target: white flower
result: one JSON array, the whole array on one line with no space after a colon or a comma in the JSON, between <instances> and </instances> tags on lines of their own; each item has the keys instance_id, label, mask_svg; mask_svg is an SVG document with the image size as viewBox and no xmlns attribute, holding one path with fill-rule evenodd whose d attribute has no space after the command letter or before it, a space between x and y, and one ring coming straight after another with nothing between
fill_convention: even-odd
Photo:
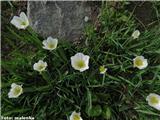
<instances>
[{"instance_id":1,"label":"white flower","mask_svg":"<svg viewBox=\"0 0 160 120\"><path fill-rule=\"evenodd\" d=\"M88 16L85 16L84 19L85 22L88 22L89 18Z\"/></svg>"},{"instance_id":2,"label":"white flower","mask_svg":"<svg viewBox=\"0 0 160 120\"><path fill-rule=\"evenodd\" d=\"M33 65L33 69L37 71L41 72L45 70L47 66L47 63L42 61L43 60L39 60L38 62Z\"/></svg>"},{"instance_id":3,"label":"white flower","mask_svg":"<svg viewBox=\"0 0 160 120\"><path fill-rule=\"evenodd\" d=\"M160 110L160 96L154 93L151 93L147 96L146 101L148 101L148 104L154 108L158 110Z\"/></svg>"},{"instance_id":4,"label":"white flower","mask_svg":"<svg viewBox=\"0 0 160 120\"><path fill-rule=\"evenodd\" d=\"M143 69L147 67L148 65L147 59L143 59L145 58L142 56L137 56L137 57L133 59L133 66L139 68L139 69Z\"/></svg>"},{"instance_id":5,"label":"white flower","mask_svg":"<svg viewBox=\"0 0 160 120\"><path fill-rule=\"evenodd\" d=\"M80 115L80 113L76 113L75 111L73 112L72 113L70 117L70 120L83 120Z\"/></svg>"},{"instance_id":6,"label":"white flower","mask_svg":"<svg viewBox=\"0 0 160 120\"><path fill-rule=\"evenodd\" d=\"M107 70L108 69L103 66L100 66L99 68L100 74L105 74Z\"/></svg>"},{"instance_id":7,"label":"white flower","mask_svg":"<svg viewBox=\"0 0 160 120\"><path fill-rule=\"evenodd\" d=\"M89 58L91 58L87 55L82 54L84 53L79 53L75 54L75 55L71 57L71 63L72 67L76 70L80 70L78 71L82 72L86 70L89 69L88 63L89 65Z\"/></svg>"},{"instance_id":8,"label":"white flower","mask_svg":"<svg viewBox=\"0 0 160 120\"><path fill-rule=\"evenodd\" d=\"M29 25L29 21L27 17L24 12L21 12L19 18L18 16L14 16L12 20L11 19L11 24L12 24L19 29L26 29Z\"/></svg>"},{"instance_id":9,"label":"white flower","mask_svg":"<svg viewBox=\"0 0 160 120\"><path fill-rule=\"evenodd\" d=\"M58 43L58 39L54 38L54 40L52 37L48 37L46 41L45 39L43 42L43 46L44 44L43 48L48 50L52 50L56 49Z\"/></svg>"},{"instance_id":10,"label":"white flower","mask_svg":"<svg viewBox=\"0 0 160 120\"><path fill-rule=\"evenodd\" d=\"M23 92L23 90L22 85L18 85L14 83L12 83L11 86L10 92L8 93L8 97L11 98L16 98L20 96Z\"/></svg>"},{"instance_id":11,"label":"white flower","mask_svg":"<svg viewBox=\"0 0 160 120\"><path fill-rule=\"evenodd\" d=\"M139 37L140 33L140 31L139 30L135 30L132 34L133 39L135 39Z\"/></svg>"}]
</instances>

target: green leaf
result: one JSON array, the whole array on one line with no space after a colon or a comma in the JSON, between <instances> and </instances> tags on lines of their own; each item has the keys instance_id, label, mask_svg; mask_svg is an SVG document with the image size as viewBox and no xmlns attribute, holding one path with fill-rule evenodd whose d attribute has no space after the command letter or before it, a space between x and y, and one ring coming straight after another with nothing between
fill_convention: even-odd
<instances>
[{"instance_id":1,"label":"green leaf","mask_svg":"<svg viewBox=\"0 0 160 120\"><path fill-rule=\"evenodd\" d=\"M112 115L110 108L108 106L104 106L102 114L103 118L107 119L107 120L111 118L111 113Z\"/></svg>"},{"instance_id":2,"label":"green leaf","mask_svg":"<svg viewBox=\"0 0 160 120\"><path fill-rule=\"evenodd\" d=\"M102 112L102 109L100 105L95 105L97 106L92 106L92 108L87 110L87 112L88 116L93 117L100 116Z\"/></svg>"}]
</instances>

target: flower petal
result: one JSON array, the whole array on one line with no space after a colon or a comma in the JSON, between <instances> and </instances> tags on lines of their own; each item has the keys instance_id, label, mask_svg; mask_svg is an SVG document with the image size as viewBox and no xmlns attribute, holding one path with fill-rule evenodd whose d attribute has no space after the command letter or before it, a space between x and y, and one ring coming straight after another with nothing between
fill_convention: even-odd
<instances>
[{"instance_id":1,"label":"flower petal","mask_svg":"<svg viewBox=\"0 0 160 120\"><path fill-rule=\"evenodd\" d=\"M78 113L74 111L74 113L73 111L71 115L70 116L70 120L82 120L81 115L80 117L80 113Z\"/></svg>"},{"instance_id":2,"label":"flower petal","mask_svg":"<svg viewBox=\"0 0 160 120\"><path fill-rule=\"evenodd\" d=\"M45 46L46 46L48 42L46 41L48 40L43 40L42 44Z\"/></svg>"},{"instance_id":3,"label":"flower petal","mask_svg":"<svg viewBox=\"0 0 160 120\"><path fill-rule=\"evenodd\" d=\"M75 54L75 55L71 57L71 63L72 67L76 70L80 70L78 71L82 72L86 70L89 69L89 65L88 67L89 61L89 56L87 55L82 54L84 53L79 53Z\"/></svg>"},{"instance_id":4,"label":"flower petal","mask_svg":"<svg viewBox=\"0 0 160 120\"><path fill-rule=\"evenodd\" d=\"M18 84L12 83L11 86L12 88L16 86Z\"/></svg>"},{"instance_id":5,"label":"flower petal","mask_svg":"<svg viewBox=\"0 0 160 120\"><path fill-rule=\"evenodd\" d=\"M11 98L16 98L20 96L23 92L23 89L21 85L18 85L14 83L12 83L11 86L11 88L8 94L8 97Z\"/></svg>"},{"instance_id":6,"label":"flower petal","mask_svg":"<svg viewBox=\"0 0 160 120\"><path fill-rule=\"evenodd\" d=\"M28 23L28 19L25 13L23 12L20 13L20 18L24 21Z\"/></svg>"},{"instance_id":7,"label":"flower petal","mask_svg":"<svg viewBox=\"0 0 160 120\"><path fill-rule=\"evenodd\" d=\"M12 24L19 29L23 29L22 28L21 22L22 22L20 18L16 16L15 15L11 21L11 25Z\"/></svg>"},{"instance_id":8,"label":"flower petal","mask_svg":"<svg viewBox=\"0 0 160 120\"><path fill-rule=\"evenodd\" d=\"M158 110L160 110L160 96L159 95L154 93L150 93L146 98L146 100L150 106Z\"/></svg>"}]
</instances>

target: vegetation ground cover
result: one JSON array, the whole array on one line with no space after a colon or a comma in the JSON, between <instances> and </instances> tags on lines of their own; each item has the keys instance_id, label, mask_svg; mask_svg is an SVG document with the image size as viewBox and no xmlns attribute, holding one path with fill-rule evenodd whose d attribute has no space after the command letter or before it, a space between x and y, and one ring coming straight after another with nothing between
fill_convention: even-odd
<instances>
[{"instance_id":1,"label":"vegetation ground cover","mask_svg":"<svg viewBox=\"0 0 160 120\"><path fill-rule=\"evenodd\" d=\"M101 119L122 120L158 120L160 116L160 112L148 105L146 101L146 98L149 93L159 93L160 89L160 28L159 24L160 12L160 6L159 2L152 2L153 7L156 14L154 21L155 25L149 28L142 28L141 23L135 19L133 13L126 10L127 2L120 2L121 6L118 10L103 2L98 20L99 20L99 25L98 27L93 24L88 23L84 31L84 37L81 43L76 45L71 44L64 40L59 40L58 47L52 51L47 51L42 48L42 41L46 38L44 38L33 31L31 27L29 27L25 30L19 30L6 21L4 16L1 16L4 29L2 29L2 48L5 47L2 51L2 81L1 85L2 91L1 98L2 104L1 108L3 116L33 116L38 120L56 120L69 119L70 114L74 111L80 111L84 120L97 120ZM70 57L76 54L78 51L90 56L89 70L82 72L74 70L71 65ZM23 84L24 93L16 99L12 99L8 98L8 93L12 83ZM133 67L133 57L141 55L148 59L149 64L147 68L142 70ZM41 74L33 70L33 64L41 59L48 62L47 70ZM104 65L108 69L105 75L99 75L99 66ZM132 39L131 34L139 28L141 34L138 39ZM10 48L6 51L7 47Z\"/></svg>"}]
</instances>

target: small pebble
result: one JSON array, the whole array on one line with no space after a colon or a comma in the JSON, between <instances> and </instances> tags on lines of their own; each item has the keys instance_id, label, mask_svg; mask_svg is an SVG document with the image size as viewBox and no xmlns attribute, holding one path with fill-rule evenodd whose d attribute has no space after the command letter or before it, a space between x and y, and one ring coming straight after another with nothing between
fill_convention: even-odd
<instances>
[{"instance_id":1,"label":"small pebble","mask_svg":"<svg viewBox=\"0 0 160 120\"><path fill-rule=\"evenodd\" d=\"M84 21L87 22L88 22L89 18L88 16L85 16Z\"/></svg>"}]
</instances>

